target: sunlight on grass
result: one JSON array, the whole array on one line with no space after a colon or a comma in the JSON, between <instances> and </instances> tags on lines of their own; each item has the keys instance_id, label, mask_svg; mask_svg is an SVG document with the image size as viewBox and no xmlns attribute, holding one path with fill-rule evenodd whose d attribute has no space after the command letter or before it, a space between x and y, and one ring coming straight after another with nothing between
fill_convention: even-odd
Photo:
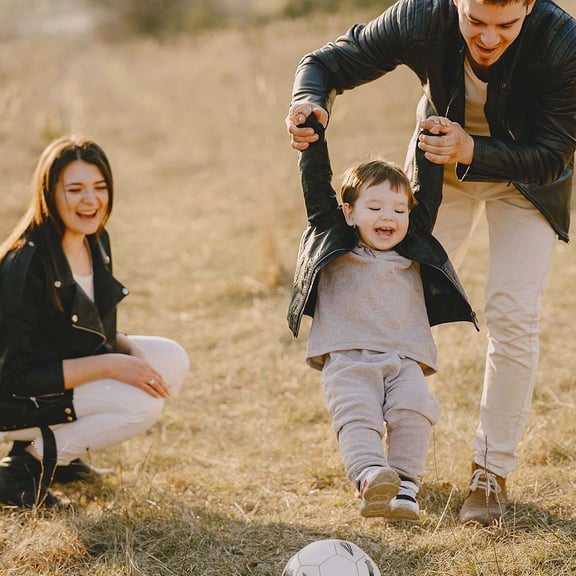
<instances>
[{"instance_id":1,"label":"sunlight on grass","mask_svg":"<svg viewBox=\"0 0 576 576\"><path fill-rule=\"evenodd\" d=\"M307 320L298 341L291 337L285 319L299 238L305 224L295 153L289 147L283 123L295 67L303 53L335 37L362 14L277 23L255 29L233 29L206 35L199 41L101 43L82 36L7 38L0 45L0 166L3 178L1 234L11 228L27 201L27 186L37 154L51 137L69 129L84 132L108 150L118 185L110 228L114 245L115 273L132 291L119 310L120 328L130 333L152 333L177 338L189 352L193 367L179 398L169 402L162 418L149 432L105 453L89 455L93 465L114 467L116 474L94 484L61 488L76 506L63 512L19 512L7 509L0 513L0 573L14 575L279 576L286 561L297 549L318 538L348 538L370 553L386 576L572 576L576 571L576 451L573 446L576 360L576 254L573 246L558 245L544 302L541 368L528 430L520 449L520 466L510 477L511 512L500 525L486 529L458 525L457 516L470 472L471 441L477 422L486 335L482 314L487 239L484 224L476 236L461 277L483 327L479 335L468 325L443 327L437 332L441 368L433 386L443 411L435 430L421 496L424 520L417 526L362 520L353 488L347 481L320 388L319 375L304 364ZM335 175L349 164L375 151L401 164L412 128L419 87L410 73L400 69L395 75L338 98L328 137Z\"/></svg>"}]
</instances>

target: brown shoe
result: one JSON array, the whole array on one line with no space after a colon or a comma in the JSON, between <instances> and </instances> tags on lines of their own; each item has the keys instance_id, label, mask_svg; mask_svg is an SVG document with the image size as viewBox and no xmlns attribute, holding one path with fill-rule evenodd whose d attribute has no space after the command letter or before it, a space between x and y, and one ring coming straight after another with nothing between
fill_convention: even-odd
<instances>
[{"instance_id":1,"label":"brown shoe","mask_svg":"<svg viewBox=\"0 0 576 576\"><path fill-rule=\"evenodd\" d=\"M459 519L461 523L476 522L484 526L487 526L499 520L501 516L505 513L507 504L506 483L506 479L501 477L478 465L473 464L473 472L470 483L469 492L463 504L459 514Z\"/></svg>"}]
</instances>

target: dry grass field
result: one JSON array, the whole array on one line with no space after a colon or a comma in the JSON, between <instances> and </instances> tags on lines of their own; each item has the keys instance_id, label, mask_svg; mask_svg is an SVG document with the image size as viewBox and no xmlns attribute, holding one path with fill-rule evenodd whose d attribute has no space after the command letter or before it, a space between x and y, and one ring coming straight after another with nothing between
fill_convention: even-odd
<instances>
[{"instance_id":1,"label":"dry grass field","mask_svg":"<svg viewBox=\"0 0 576 576\"><path fill-rule=\"evenodd\" d=\"M118 473L98 483L61 489L76 505L67 512L0 510L0 574L8 576L185 576L280 576L284 564L296 550L315 539L334 537L350 539L371 554L385 576L571 576L576 573L576 291L576 253L574 247L558 243L544 304L539 382L518 468L510 477L511 512L500 526L486 529L458 525L457 513L466 491L482 376L486 329L477 334L469 324L447 327L439 333L440 371L434 390L442 406L421 495L423 519L419 525L392 525L359 517L353 490L347 481L320 391L318 374L306 367L303 360L308 322L297 341L289 333L285 318L299 237L305 223L294 152L290 149L283 123L298 58L368 16L364 13L233 30L160 44L150 41L100 42L85 34L3 38L0 42L0 234L7 233L27 203L27 186L37 154L51 138L71 129L89 135L108 151L117 179L115 208L109 227L114 244L115 272L132 292L119 311L120 328L130 333L152 333L177 338L190 353L192 369L179 398L168 402L163 417L147 434L90 458L95 466L112 466ZM374 150L401 163L420 89L409 72L399 72L338 99L328 135L335 173ZM481 314L487 239L482 226L461 275L476 310ZM576 0L565 0L563 4L576 14Z\"/></svg>"}]
</instances>

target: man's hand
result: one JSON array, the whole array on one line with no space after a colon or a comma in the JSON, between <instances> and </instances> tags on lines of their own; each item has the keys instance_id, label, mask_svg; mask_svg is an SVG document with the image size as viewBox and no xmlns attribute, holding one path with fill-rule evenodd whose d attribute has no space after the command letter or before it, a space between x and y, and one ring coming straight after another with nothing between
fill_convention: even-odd
<instances>
[{"instance_id":1,"label":"man's hand","mask_svg":"<svg viewBox=\"0 0 576 576\"><path fill-rule=\"evenodd\" d=\"M430 161L436 164L446 164L459 163L467 165L471 164L473 160L474 150L474 140L459 124L444 117L432 116L420 123L420 128L431 133L433 135L423 134L419 137L418 147L425 152L425 157Z\"/></svg>"},{"instance_id":2,"label":"man's hand","mask_svg":"<svg viewBox=\"0 0 576 576\"><path fill-rule=\"evenodd\" d=\"M291 145L293 149L300 151L305 150L312 143L318 140L318 135L314 132L313 128L299 128L299 125L303 124L312 112L321 124L326 128L329 116L326 110L316 105L304 102L301 103L294 103L290 108L285 121L288 132L291 136Z\"/></svg>"}]
</instances>

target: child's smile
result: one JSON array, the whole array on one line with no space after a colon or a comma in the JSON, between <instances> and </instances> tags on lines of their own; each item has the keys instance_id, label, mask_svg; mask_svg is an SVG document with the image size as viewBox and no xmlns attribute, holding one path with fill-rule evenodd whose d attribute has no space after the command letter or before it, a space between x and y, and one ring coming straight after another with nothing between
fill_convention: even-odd
<instances>
[{"instance_id":1,"label":"child's smile","mask_svg":"<svg viewBox=\"0 0 576 576\"><path fill-rule=\"evenodd\" d=\"M369 185L362 190L354 205L343 203L343 210L348 224L357 227L361 241L368 246L377 250L389 250L398 244L406 235L408 228L409 216L408 197L405 191L392 189L389 182L385 182L375 185Z\"/></svg>"}]
</instances>

